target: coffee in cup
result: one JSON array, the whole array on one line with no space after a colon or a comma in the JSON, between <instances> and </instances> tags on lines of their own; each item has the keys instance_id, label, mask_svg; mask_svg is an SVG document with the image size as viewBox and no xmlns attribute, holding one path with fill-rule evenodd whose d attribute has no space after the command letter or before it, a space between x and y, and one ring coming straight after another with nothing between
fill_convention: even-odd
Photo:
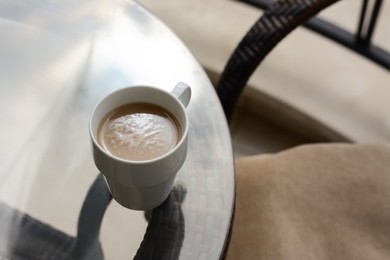
<instances>
[{"instance_id":1,"label":"coffee in cup","mask_svg":"<svg viewBox=\"0 0 390 260\"><path fill-rule=\"evenodd\" d=\"M100 123L98 130L98 143L108 152L115 156L126 160L139 161L150 160L162 156L174 148L177 144L181 137L181 131L177 119L168 111L162 107L154 104L146 103L134 103L121 106L108 113Z\"/></svg>"}]
</instances>

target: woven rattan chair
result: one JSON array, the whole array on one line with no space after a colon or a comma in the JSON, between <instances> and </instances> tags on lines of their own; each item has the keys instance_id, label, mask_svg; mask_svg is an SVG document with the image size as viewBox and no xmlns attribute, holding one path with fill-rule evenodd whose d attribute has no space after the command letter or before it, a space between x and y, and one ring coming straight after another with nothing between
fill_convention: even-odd
<instances>
[{"instance_id":1,"label":"woven rattan chair","mask_svg":"<svg viewBox=\"0 0 390 260\"><path fill-rule=\"evenodd\" d=\"M390 224L388 217L390 213L387 206L390 199L390 182L389 178L390 160L390 146L386 144L368 145L346 144L314 144L305 145L276 154L258 155L236 159L236 207L233 220L230 241L227 248L227 259L388 259L390 255L388 244L390 240ZM232 54L217 84L217 91L228 121L232 119L236 104L248 80L261 62L286 35L322 10L333 4L337 0L279 0L272 3L244 37Z\"/></svg>"},{"instance_id":2,"label":"woven rattan chair","mask_svg":"<svg viewBox=\"0 0 390 260\"><path fill-rule=\"evenodd\" d=\"M336 0L320 0L316 1L294 0L286 0L284 1L277 1L267 8L259 20L254 24L243 38L232 54L227 64L224 69L217 86L217 92L220 99L228 121L230 121L236 104L249 78L261 62L282 39L296 28L325 8L338 1Z\"/></svg>"}]
</instances>

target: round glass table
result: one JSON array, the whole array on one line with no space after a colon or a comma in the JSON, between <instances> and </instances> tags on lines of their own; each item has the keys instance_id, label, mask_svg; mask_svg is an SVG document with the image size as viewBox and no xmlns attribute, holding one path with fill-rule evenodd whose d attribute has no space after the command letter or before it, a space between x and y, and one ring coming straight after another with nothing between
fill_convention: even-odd
<instances>
[{"instance_id":1,"label":"round glass table","mask_svg":"<svg viewBox=\"0 0 390 260\"><path fill-rule=\"evenodd\" d=\"M234 204L234 163L229 130L217 96L210 81L202 68L176 35L160 21L136 2L128 0L90 0L82 1L16 0L10 1L0 0L0 31L2 38L0 45L0 117L1 121L0 152L0 259L89 259L123 259L140 258L219 259L223 254L228 237ZM93 161L88 129L89 116L94 105L107 94L123 87L137 84L154 85L170 91L179 80L192 86L193 95L188 110L190 121L189 146L187 159L177 176L171 195L162 205L150 212L128 210L111 199L106 186Z\"/></svg>"}]
</instances>

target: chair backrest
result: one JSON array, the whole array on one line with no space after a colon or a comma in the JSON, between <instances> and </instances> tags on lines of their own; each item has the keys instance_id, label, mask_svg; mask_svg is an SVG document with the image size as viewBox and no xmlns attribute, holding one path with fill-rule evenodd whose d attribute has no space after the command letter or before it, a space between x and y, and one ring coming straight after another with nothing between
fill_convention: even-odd
<instances>
[{"instance_id":1,"label":"chair backrest","mask_svg":"<svg viewBox=\"0 0 390 260\"><path fill-rule=\"evenodd\" d=\"M383 0L361 0L361 8L355 31L350 31L323 19L318 17L313 17L303 24L303 26L328 38L374 62L385 69L390 70L390 52L377 44L373 43L372 40L373 35L376 28L378 19L383 8ZM237 0L239 1L260 9L266 9L274 0ZM371 2L373 1L372 8L368 8Z\"/></svg>"},{"instance_id":2,"label":"chair backrest","mask_svg":"<svg viewBox=\"0 0 390 260\"><path fill-rule=\"evenodd\" d=\"M224 69L217 85L217 92L222 104L227 120L230 121L236 104L250 77L257 67L270 51L287 35L297 27L322 10L339 0L280 0L274 2L268 7L260 18L250 29L241 41L232 54Z\"/></svg>"}]
</instances>

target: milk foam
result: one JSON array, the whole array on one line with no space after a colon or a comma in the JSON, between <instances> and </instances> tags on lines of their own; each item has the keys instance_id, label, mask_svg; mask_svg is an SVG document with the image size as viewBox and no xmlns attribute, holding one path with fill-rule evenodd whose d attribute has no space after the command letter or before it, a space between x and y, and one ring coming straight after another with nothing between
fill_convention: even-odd
<instances>
[{"instance_id":1,"label":"milk foam","mask_svg":"<svg viewBox=\"0 0 390 260\"><path fill-rule=\"evenodd\" d=\"M116 118L109 118L103 127L102 132L102 144L104 148L114 155L125 159L134 160L146 160L158 157L166 153L173 148L174 148L177 143L179 133L175 123L168 116L150 113L135 113L122 115Z\"/></svg>"}]
</instances>

